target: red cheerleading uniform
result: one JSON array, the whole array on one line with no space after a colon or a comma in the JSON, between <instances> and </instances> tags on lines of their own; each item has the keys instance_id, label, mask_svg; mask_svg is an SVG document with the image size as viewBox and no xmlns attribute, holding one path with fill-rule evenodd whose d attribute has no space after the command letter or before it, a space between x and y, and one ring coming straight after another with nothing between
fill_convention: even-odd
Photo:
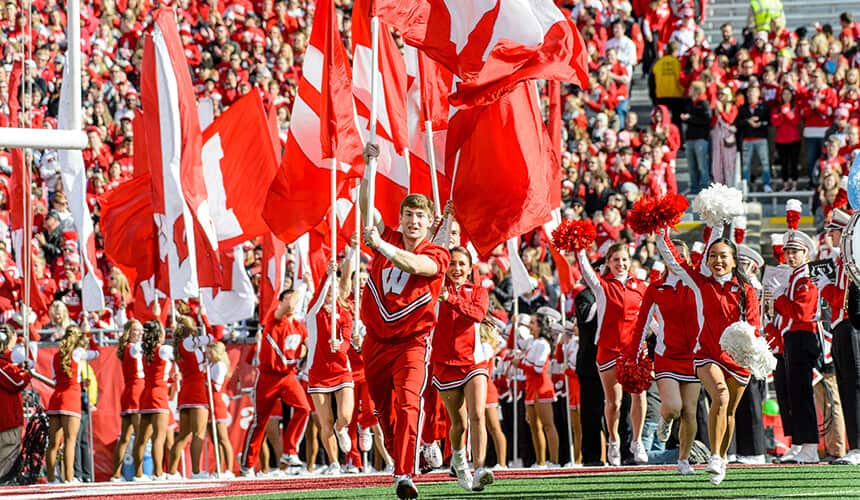
<instances>
[{"instance_id":1,"label":"red cheerleading uniform","mask_svg":"<svg viewBox=\"0 0 860 500\"><path fill-rule=\"evenodd\" d=\"M676 274L669 274L653 283L646 289L635 330L639 335L631 345L631 350L640 348L645 341L646 333L649 327L654 331L657 339L655 350L654 363L655 379L668 378L681 382L699 382L694 370L693 355L696 340L702 320L701 316L702 312L701 302L692 289L684 285Z\"/></svg>"},{"instance_id":2,"label":"red cheerleading uniform","mask_svg":"<svg viewBox=\"0 0 860 500\"><path fill-rule=\"evenodd\" d=\"M120 416L125 416L139 413L140 408L141 398L146 382L144 371L143 354L140 342L126 344L121 362L124 385L120 400L121 406Z\"/></svg>"},{"instance_id":3,"label":"red cheerleading uniform","mask_svg":"<svg viewBox=\"0 0 860 500\"><path fill-rule=\"evenodd\" d=\"M72 351L69 362L69 375L63 370L60 352L55 353L52 363L56 384L46 412L49 415L65 415L81 417L82 405L82 390L81 385L82 375L81 370L83 365L79 363L83 360L91 360L97 358L100 353L96 350L89 350L79 347Z\"/></svg>"},{"instance_id":4,"label":"red cheerleading uniform","mask_svg":"<svg viewBox=\"0 0 860 500\"><path fill-rule=\"evenodd\" d=\"M23 404L21 392L30 384L31 374L12 360L12 351L0 352L0 417L0 433L8 430L23 426L24 422L23 413Z\"/></svg>"},{"instance_id":5,"label":"red cheerleading uniform","mask_svg":"<svg viewBox=\"0 0 860 500\"><path fill-rule=\"evenodd\" d=\"M595 340L598 347L597 362L600 371L606 371L615 367L616 361L625 345L629 344L634 334L635 325L646 288L646 284L631 273L623 281L611 276L600 276L595 273L584 250L576 253L585 282L595 295L597 307L597 332Z\"/></svg>"},{"instance_id":6,"label":"red cheerleading uniform","mask_svg":"<svg viewBox=\"0 0 860 500\"><path fill-rule=\"evenodd\" d=\"M713 362L743 385L749 383L750 371L736 363L720 346L720 338L727 327L741 319L740 301L741 293L745 293L745 320L753 326L757 336L761 325L760 321L759 302L756 290L749 284L741 285L734 275L722 283L712 276L706 276L685 263L680 257L666 234L657 239L658 249L666 261L667 268L673 273L678 275L684 284L690 287L700 298L702 306L702 323L694 351L694 367L698 368Z\"/></svg>"},{"instance_id":7,"label":"red cheerleading uniform","mask_svg":"<svg viewBox=\"0 0 860 500\"><path fill-rule=\"evenodd\" d=\"M463 386L477 375L489 376L486 366L487 358L480 337L480 323L486 315L489 305L489 297L486 288L466 283L458 287L451 284L447 285L448 298L439 304L438 320L432 339L431 359L433 376L431 381L438 391L452 390Z\"/></svg>"},{"instance_id":8,"label":"red cheerleading uniform","mask_svg":"<svg viewBox=\"0 0 860 500\"><path fill-rule=\"evenodd\" d=\"M447 250L430 242L425 237L416 247L412 253L430 258L437 266L437 272L432 276L413 275L400 270L376 249L373 254L373 264L362 299L361 316L368 332L361 352L366 363L365 372L371 395L380 416L395 413L394 424L387 418L380 419L386 446L394 458L396 475L416 473L417 441L421 394L426 382L427 338L436 322L434 301L438 298L443 278L451 259ZM401 250L405 247L401 233L385 227L381 239Z\"/></svg>"},{"instance_id":9,"label":"red cheerleading uniform","mask_svg":"<svg viewBox=\"0 0 860 500\"><path fill-rule=\"evenodd\" d=\"M176 362L182 377L182 382L178 396L178 410L196 408L203 408L208 409L209 403L206 385L206 364L204 350L212 338L208 335L185 337L180 344Z\"/></svg>"},{"instance_id":10,"label":"red cheerleading uniform","mask_svg":"<svg viewBox=\"0 0 860 500\"><path fill-rule=\"evenodd\" d=\"M228 367L225 362L218 362L209 364L208 368L210 373L211 386L212 390L214 414L216 422L228 424L229 420L227 413L227 405L225 401L225 396L223 392L228 373Z\"/></svg>"},{"instance_id":11,"label":"red cheerleading uniform","mask_svg":"<svg viewBox=\"0 0 860 500\"><path fill-rule=\"evenodd\" d=\"M146 383L140 399L140 414L169 413L169 392L168 388L174 356L172 345L161 345L153 352L151 361L144 356L144 372Z\"/></svg>"},{"instance_id":12,"label":"red cheerleading uniform","mask_svg":"<svg viewBox=\"0 0 860 500\"><path fill-rule=\"evenodd\" d=\"M297 455L299 441L304 432L311 407L308 402L306 393L297 378L298 365L301 360L302 348L307 336L305 325L294 316L285 316L279 319L274 318L275 309L271 309L264 322L265 330L259 334L264 336L260 344L258 372L255 384L256 400L256 409L254 417L247 431L245 439L242 468L253 469L257 464L268 421L275 407L280 405L282 401L294 409L285 431L283 454Z\"/></svg>"},{"instance_id":13,"label":"red cheerleading uniform","mask_svg":"<svg viewBox=\"0 0 860 500\"><path fill-rule=\"evenodd\" d=\"M532 341L524 352L520 365L525 374L525 404L530 405L537 403L550 403L555 402L555 391L551 379L549 362L551 354L551 348L547 340L542 338L537 338Z\"/></svg>"},{"instance_id":14,"label":"red cheerleading uniform","mask_svg":"<svg viewBox=\"0 0 860 500\"><path fill-rule=\"evenodd\" d=\"M325 279L306 317L308 354L306 370L308 374L308 393L330 393L345 388L354 386L348 352L350 345L352 325L352 318L350 312L339 304L337 305L336 336L341 342L341 346L337 352L331 352L330 344L331 334L331 313L323 306L330 291L331 279Z\"/></svg>"}]
</instances>

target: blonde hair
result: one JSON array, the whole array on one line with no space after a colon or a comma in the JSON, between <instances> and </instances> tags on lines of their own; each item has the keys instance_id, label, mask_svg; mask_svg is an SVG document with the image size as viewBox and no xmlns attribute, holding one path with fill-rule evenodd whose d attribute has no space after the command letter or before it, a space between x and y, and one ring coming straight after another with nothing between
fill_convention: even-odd
<instances>
[{"instance_id":1,"label":"blonde hair","mask_svg":"<svg viewBox=\"0 0 860 500\"><path fill-rule=\"evenodd\" d=\"M481 322L479 328L479 333L481 342L489 345L495 350L498 344L497 329L492 325L487 322Z\"/></svg>"},{"instance_id":2,"label":"blonde hair","mask_svg":"<svg viewBox=\"0 0 860 500\"><path fill-rule=\"evenodd\" d=\"M85 336L77 325L69 325L66 329L63 337L60 342L59 352L62 370L67 376L71 376L71 364L72 352L79 347L84 347L88 344Z\"/></svg>"},{"instance_id":3,"label":"blonde hair","mask_svg":"<svg viewBox=\"0 0 860 500\"><path fill-rule=\"evenodd\" d=\"M226 350L226 345L222 342L219 341L209 344L208 348L211 352L215 361L223 363L226 365L228 373L229 373L231 365L230 364L230 360Z\"/></svg>"},{"instance_id":4,"label":"blonde hair","mask_svg":"<svg viewBox=\"0 0 860 500\"><path fill-rule=\"evenodd\" d=\"M196 332L196 325L194 321L191 317L183 315L177 316L176 324L173 331L173 337L174 357L177 361L181 360L182 356L181 344L184 339L194 335Z\"/></svg>"},{"instance_id":5,"label":"blonde hair","mask_svg":"<svg viewBox=\"0 0 860 500\"><path fill-rule=\"evenodd\" d=\"M123 331L118 341L117 357L122 361L124 357L124 353L125 349L129 342L131 330L135 325L142 325L137 319L132 319L127 321L123 327Z\"/></svg>"}]
</instances>

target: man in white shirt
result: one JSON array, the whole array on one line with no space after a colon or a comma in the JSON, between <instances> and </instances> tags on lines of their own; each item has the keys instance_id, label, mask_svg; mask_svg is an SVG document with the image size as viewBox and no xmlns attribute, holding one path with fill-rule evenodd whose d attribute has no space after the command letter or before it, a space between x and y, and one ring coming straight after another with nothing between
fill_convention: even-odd
<instances>
[{"instance_id":1,"label":"man in white shirt","mask_svg":"<svg viewBox=\"0 0 860 500\"><path fill-rule=\"evenodd\" d=\"M621 21L615 21L612 25L613 37L606 42L605 50L614 49L618 56L619 61L624 65L627 70L628 75L632 75L633 66L637 63L637 55L635 43L625 33L625 24Z\"/></svg>"}]
</instances>

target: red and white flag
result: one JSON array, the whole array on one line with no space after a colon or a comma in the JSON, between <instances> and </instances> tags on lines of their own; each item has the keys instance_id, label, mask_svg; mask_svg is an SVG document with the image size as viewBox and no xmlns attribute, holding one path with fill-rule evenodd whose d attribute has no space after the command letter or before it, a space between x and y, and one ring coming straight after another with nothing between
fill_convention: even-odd
<instances>
[{"instance_id":1,"label":"red and white flag","mask_svg":"<svg viewBox=\"0 0 860 500\"><path fill-rule=\"evenodd\" d=\"M453 199L457 219L463 231L481 255L486 255L501 242L528 232L551 219L553 210L559 206L561 175L559 164L560 159L555 157L543 121L534 82L519 83L515 89L490 105L462 110L453 115L449 123L446 152L446 167L453 184Z\"/></svg>"},{"instance_id":2,"label":"red and white flag","mask_svg":"<svg viewBox=\"0 0 860 500\"><path fill-rule=\"evenodd\" d=\"M211 325L224 325L244 320L253 317L256 300L256 294L244 266L244 254L242 244L221 250L220 261L222 265L222 283L218 289L202 288L202 300Z\"/></svg>"},{"instance_id":3,"label":"red and white flag","mask_svg":"<svg viewBox=\"0 0 860 500\"><path fill-rule=\"evenodd\" d=\"M197 104L173 11L160 8L153 13L154 22L152 32L144 41L144 53L141 76L141 100L144 111L143 118L149 152L153 197L153 213L157 228L160 265L158 273L167 272L169 296L173 299L187 299L198 295L200 286L217 286L221 279L218 261L218 241L214 222L211 217L201 158L202 137L196 105ZM158 284L164 283L162 276L155 279Z\"/></svg>"},{"instance_id":4,"label":"red and white flag","mask_svg":"<svg viewBox=\"0 0 860 500\"><path fill-rule=\"evenodd\" d=\"M380 17L399 30L405 42L422 50L463 80L451 98L451 104L464 107L487 104L512 91L519 82L534 79L560 80L588 86L586 53L576 28L566 19L553 0L479 0L456 2L441 0L377 0L377 7Z\"/></svg>"},{"instance_id":5,"label":"red and white flag","mask_svg":"<svg viewBox=\"0 0 860 500\"><path fill-rule=\"evenodd\" d=\"M96 253L93 223L86 197L87 191L87 177L81 150L60 149L58 153L62 181L78 237L78 242L82 264L82 279L81 283L82 303L84 311L100 311L104 309L103 282L95 262ZM58 129L68 129L72 127L70 112L72 102L71 85L61 85L58 120ZM63 80L70 83L69 66L65 65Z\"/></svg>"},{"instance_id":6,"label":"red and white flag","mask_svg":"<svg viewBox=\"0 0 860 500\"><path fill-rule=\"evenodd\" d=\"M279 295L283 289L283 281L286 263L286 249L284 243L271 233L262 236L262 251L261 276L259 287L259 317L264 318L272 307L276 305Z\"/></svg>"},{"instance_id":7,"label":"red and white flag","mask_svg":"<svg viewBox=\"0 0 860 500\"><path fill-rule=\"evenodd\" d=\"M151 180L148 174L143 174L122 183L99 198L100 211L100 227L104 240L104 251L109 260L124 273L133 287L145 281L153 280L158 260L157 234L153 218Z\"/></svg>"},{"instance_id":8,"label":"red and white flag","mask_svg":"<svg viewBox=\"0 0 860 500\"><path fill-rule=\"evenodd\" d=\"M262 216L265 199L261 194L267 191L278 169L278 164L262 100L257 92L250 92L234 103L203 132L202 161L210 214L214 222L219 248L231 250L237 244L269 232ZM229 266L224 265L226 273Z\"/></svg>"},{"instance_id":9,"label":"red and white flag","mask_svg":"<svg viewBox=\"0 0 860 500\"><path fill-rule=\"evenodd\" d=\"M291 242L318 224L330 208L331 200L324 194L329 192L331 159L335 158L338 163L338 183L342 186L346 179L363 175L362 143L358 132L351 88L351 73L348 58L337 27L332 0L318 1L308 47L304 56L303 73L291 114L290 129L284 158L267 194L263 217L270 228L282 241Z\"/></svg>"}]
</instances>

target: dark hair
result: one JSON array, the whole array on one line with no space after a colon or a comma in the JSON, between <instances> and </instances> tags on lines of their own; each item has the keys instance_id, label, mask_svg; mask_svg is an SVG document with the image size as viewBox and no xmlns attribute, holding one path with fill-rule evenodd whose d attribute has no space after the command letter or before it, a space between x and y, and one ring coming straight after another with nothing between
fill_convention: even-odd
<instances>
[{"instance_id":1,"label":"dark hair","mask_svg":"<svg viewBox=\"0 0 860 500\"><path fill-rule=\"evenodd\" d=\"M425 211L428 216L433 217L434 207L433 201L423 194L418 193L414 193L406 196L401 203L399 212L402 214L404 209L407 208L421 210Z\"/></svg>"},{"instance_id":2,"label":"dark hair","mask_svg":"<svg viewBox=\"0 0 860 500\"><path fill-rule=\"evenodd\" d=\"M282 301L287 294L290 294L294 292L295 291L293 288L289 288L282 291L278 296L278 300L281 301Z\"/></svg>"},{"instance_id":3,"label":"dark hair","mask_svg":"<svg viewBox=\"0 0 860 500\"><path fill-rule=\"evenodd\" d=\"M473 265L472 257L469 251L465 248L461 246L453 246L449 251L450 254L456 253L460 253L466 256L468 260L469 263L469 267Z\"/></svg>"},{"instance_id":4,"label":"dark hair","mask_svg":"<svg viewBox=\"0 0 860 500\"><path fill-rule=\"evenodd\" d=\"M725 244L729 247L735 262L735 266L732 271L733 276L737 279L740 285L741 291L739 299L739 308L741 312L741 319L746 320L747 286L752 286L750 279L743 270L739 262L737 245L730 239L725 237L721 237L713 241L708 248L709 253L712 247L719 243Z\"/></svg>"},{"instance_id":5,"label":"dark hair","mask_svg":"<svg viewBox=\"0 0 860 500\"><path fill-rule=\"evenodd\" d=\"M159 339L162 329L160 323L156 320L150 320L143 324L142 349L147 361L151 362L155 351L159 344Z\"/></svg>"}]
</instances>

